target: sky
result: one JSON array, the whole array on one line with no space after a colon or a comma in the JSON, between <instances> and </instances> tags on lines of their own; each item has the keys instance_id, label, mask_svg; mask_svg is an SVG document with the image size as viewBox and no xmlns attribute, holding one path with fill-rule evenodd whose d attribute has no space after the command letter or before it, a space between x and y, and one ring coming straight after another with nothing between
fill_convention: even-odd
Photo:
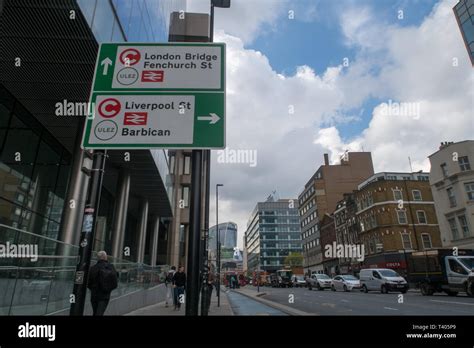
<instances>
[{"instance_id":1,"label":"sky","mask_svg":"<svg viewBox=\"0 0 474 348\"><path fill-rule=\"evenodd\" d=\"M210 225L215 223L215 183L223 184L219 191L219 222L232 221L238 224L238 246L243 247L243 237L249 217L257 202L263 201L275 189L281 198L297 198L310 178L323 162L323 154L328 152L331 164L336 164L343 151L371 151L375 171L410 171L409 156L414 170L430 171L428 156L438 150L441 141L459 141L474 138L474 76L471 64L452 10L457 0L292 0L232 0L231 9L215 9L215 42L226 42L227 56L226 126L227 152L247 150L256 155L256 161L243 163L222 160L217 151L212 151ZM188 12L208 12L208 0L188 2ZM397 112L396 105L407 106L404 113Z\"/></svg>"}]
</instances>

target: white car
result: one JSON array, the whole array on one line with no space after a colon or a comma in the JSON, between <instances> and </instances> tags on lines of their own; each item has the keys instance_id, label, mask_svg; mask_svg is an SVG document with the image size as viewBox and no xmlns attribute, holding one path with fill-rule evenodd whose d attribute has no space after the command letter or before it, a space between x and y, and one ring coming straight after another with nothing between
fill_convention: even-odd
<instances>
[{"instance_id":1,"label":"white car","mask_svg":"<svg viewBox=\"0 0 474 348\"><path fill-rule=\"evenodd\" d=\"M291 280L294 287L305 287L306 285L306 281L303 275L293 275Z\"/></svg>"},{"instance_id":2,"label":"white car","mask_svg":"<svg viewBox=\"0 0 474 348\"><path fill-rule=\"evenodd\" d=\"M310 291L313 287L319 290L323 290L327 288L331 288L332 281L330 277L328 275L324 274L313 274L312 276L307 278L307 285Z\"/></svg>"},{"instance_id":3,"label":"white car","mask_svg":"<svg viewBox=\"0 0 474 348\"><path fill-rule=\"evenodd\" d=\"M338 275L332 279L332 283L331 288L334 291L340 290L347 291L351 291L354 289L361 289L361 285L359 279L358 279L352 275Z\"/></svg>"},{"instance_id":4,"label":"white car","mask_svg":"<svg viewBox=\"0 0 474 348\"><path fill-rule=\"evenodd\" d=\"M369 291L380 291L385 294L391 291L395 291L403 293L406 293L409 287L405 279L393 270L391 269L371 269L362 269L360 273L360 278L362 286L362 290L366 293Z\"/></svg>"}]
</instances>

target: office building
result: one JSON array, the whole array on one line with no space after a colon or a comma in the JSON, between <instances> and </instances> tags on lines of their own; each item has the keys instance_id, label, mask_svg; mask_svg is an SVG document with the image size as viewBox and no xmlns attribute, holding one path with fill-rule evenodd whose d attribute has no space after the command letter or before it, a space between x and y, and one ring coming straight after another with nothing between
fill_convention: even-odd
<instances>
[{"instance_id":1,"label":"office building","mask_svg":"<svg viewBox=\"0 0 474 348\"><path fill-rule=\"evenodd\" d=\"M436 208L436 211L441 233L441 239L443 246L474 249L474 169L473 165L474 159L474 140L467 140L458 142L448 142L442 143L438 151L429 156L431 167L429 179Z\"/></svg>"},{"instance_id":2,"label":"office building","mask_svg":"<svg viewBox=\"0 0 474 348\"><path fill-rule=\"evenodd\" d=\"M253 271L257 270L273 272L285 266L285 258L291 253L302 253L300 222L298 212L298 203L296 199L276 199L271 195L266 201L257 203L248 221L244 244L246 249L247 261L247 271Z\"/></svg>"},{"instance_id":3,"label":"office building","mask_svg":"<svg viewBox=\"0 0 474 348\"><path fill-rule=\"evenodd\" d=\"M355 246L359 245L360 224L357 215L357 207L353 193L346 193L341 201L337 205L334 215L336 238L337 245L348 246ZM339 272L342 274L354 274L359 272L360 268L360 263L356 258L348 256L338 257L339 265Z\"/></svg>"},{"instance_id":4,"label":"office building","mask_svg":"<svg viewBox=\"0 0 474 348\"><path fill-rule=\"evenodd\" d=\"M424 172L412 173L403 173L384 172L375 174L359 184L354 196L357 207L357 219L360 225L359 240L364 246L365 252L365 258L360 267L391 268L405 275L406 267L405 254L409 252L429 250L433 248L441 247L440 232L436 215L435 206L429 182L429 174Z\"/></svg>"},{"instance_id":5,"label":"office building","mask_svg":"<svg viewBox=\"0 0 474 348\"><path fill-rule=\"evenodd\" d=\"M42 258L34 267L57 267L71 259L70 266L60 276L69 281L52 285L55 290L47 301L39 303L41 296L27 298L14 295L22 292L30 281L18 282L14 292L6 291L10 283L0 283L6 295L0 308L7 308L8 314L15 314L28 306L33 311L28 314L43 314L67 308L73 283L72 278L80 235L88 182L87 171L91 166L91 152L80 149L85 115L79 112L71 116L58 115L58 104L71 103L78 105L88 103L99 42L151 42L166 41L171 11L185 10L185 1L175 0L152 1L100 0L28 1L0 0L0 43L1 51L0 74L0 231L2 240L30 241L38 244ZM173 208L173 198L166 179L169 172L169 160L164 150L136 150L126 151L108 150L95 235L94 250L104 249L117 260L127 260L127 267L138 263L153 266L167 263L169 256L168 238L169 224ZM52 283L57 278L49 278Z\"/></svg>"},{"instance_id":6,"label":"office building","mask_svg":"<svg viewBox=\"0 0 474 348\"><path fill-rule=\"evenodd\" d=\"M320 222L326 213L331 214L336 208L337 204L343 197L344 193L351 192L356 189L358 184L370 176L374 173L371 155L371 152L347 152L340 158L340 164L330 165L328 154L324 154L324 162L306 184L304 190L298 197L302 236L304 248L304 268L307 273L324 271L321 249L320 232Z\"/></svg>"},{"instance_id":7,"label":"office building","mask_svg":"<svg viewBox=\"0 0 474 348\"><path fill-rule=\"evenodd\" d=\"M459 0L459 2L454 6L453 10L464 42L472 65L474 66L474 0Z\"/></svg>"}]
</instances>

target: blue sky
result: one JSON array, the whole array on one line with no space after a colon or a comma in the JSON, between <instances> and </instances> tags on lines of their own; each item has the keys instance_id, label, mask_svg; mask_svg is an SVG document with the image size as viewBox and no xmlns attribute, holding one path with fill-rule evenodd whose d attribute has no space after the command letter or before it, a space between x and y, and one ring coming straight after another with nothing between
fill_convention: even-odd
<instances>
[{"instance_id":1,"label":"blue sky","mask_svg":"<svg viewBox=\"0 0 474 348\"><path fill-rule=\"evenodd\" d=\"M346 56L351 62L357 54L357 49L346 44L339 22L339 15L348 5L369 6L380 16L379 20L388 25L403 26L418 26L432 10L437 1L433 0L360 0L356 1L350 0L298 0L294 4L290 3L286 11L271 25L265 25L262 29L262 33L252 43L245 45L245 48L258 50L267 57L272 68L278 73L288 76L293 75L296 71L297 66L306 65L314 69L316 74L322 74L328 67L340 65ZM368 98L360 108L349 112L359 117L359 121L346 122L337 124L342 139L348 139L357 135L366 128L370 120L373 108L383 101L373 98ZM398 20L399 10L403 10L403 20ZM289 20L290 11L293 11L294 19ZM313 15L310 14L313 7Z\"/></svg>"}]
</instances>

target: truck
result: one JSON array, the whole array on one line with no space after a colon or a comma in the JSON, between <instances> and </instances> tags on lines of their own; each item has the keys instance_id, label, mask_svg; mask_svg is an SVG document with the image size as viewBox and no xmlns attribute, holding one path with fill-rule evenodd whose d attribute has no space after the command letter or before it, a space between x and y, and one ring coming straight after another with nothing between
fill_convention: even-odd
<instances>
[{"instance_id":1,"label":"truck","mask_svg":"<svg viewBox=\"0 0 474 348\"><path fill-rule=\"evenodd\" d=\"M420 290L422 295L426 296L430 296L437 292L444 292L450 296L455 296L462 292L472 297L474 296L474 250L462 249L457 249L437 249L407 254L407 268L408 272L407 277L409 282L415 284Z\"/></svg>"},{"instance_id":2,"label":"truck","mask_svg":"<svg viewBox=\"0 0 474 348\"><path fill-rule=\"evenodd\" d=\"M292 271L289 269L281 269L283 270L278 270L270 276L271 278L271 286L274 287L291 287L293 286L291 278L292 278Z\"/></svg>"}]
</instances>

